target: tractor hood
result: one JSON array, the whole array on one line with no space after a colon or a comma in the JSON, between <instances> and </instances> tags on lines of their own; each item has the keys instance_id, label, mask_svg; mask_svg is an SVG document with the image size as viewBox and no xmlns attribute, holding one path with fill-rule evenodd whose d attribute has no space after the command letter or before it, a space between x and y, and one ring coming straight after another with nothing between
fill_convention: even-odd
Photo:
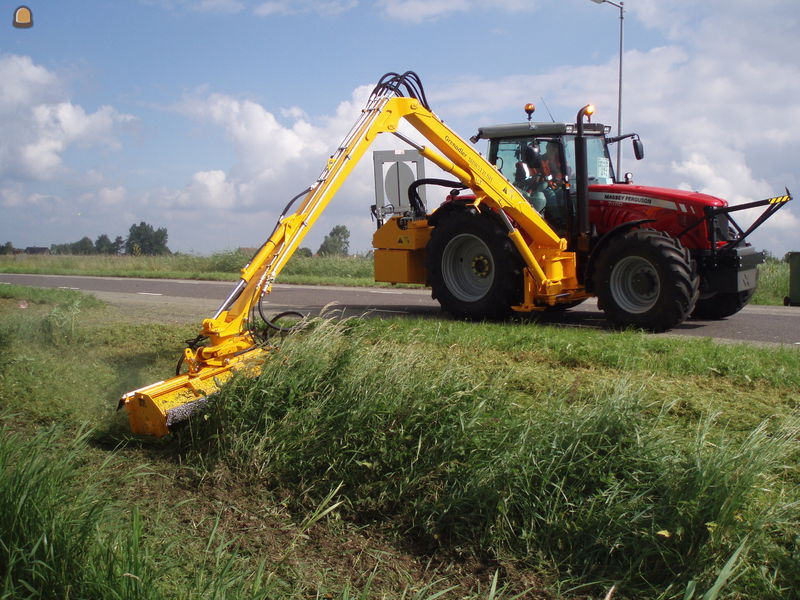
<instances>
[{"instance_id":1,"label":"tractor hood","mask_svg":"<svg viewBox=\"0 0 800 600\"><path fill-rule=\"evenodd\" d=\"M718 207L727 207L727 202L719 198L703 193L674 189L626 184L615 184L611 185L589 185L589 202L608 202L620 204L629 204L653 206L685 212L698 212L702 214L703 207L709 206Z\"/></svg>"}]
</instances>

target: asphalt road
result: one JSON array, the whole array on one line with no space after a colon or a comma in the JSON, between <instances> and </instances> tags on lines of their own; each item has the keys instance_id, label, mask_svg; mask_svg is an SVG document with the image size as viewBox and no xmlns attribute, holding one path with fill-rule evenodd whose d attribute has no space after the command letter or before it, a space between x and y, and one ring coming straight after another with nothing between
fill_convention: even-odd
<instances>
[{"instance_id":1,"label":"asphalt road","mask_svg":"<svg viewBox=\"0 0 800 600\"><path fill-rule=\"evenodd\" d=\"M116 305L133 306L152 314L155 320L171 322L202 319L212 315L233 287L234 283L177 280L45 275L0 274L0 284L14 284L41 287L75 289L87 292ZM273 314L290 309L316 314L331 303L335 303L334 309L348 315L410 315L441 319L449 318L431 298L429 290L288 285L276 284L268 298L268 305ZM744 341L759 344L792 346L800 349L800 307L755 306L748 306L732 317L717 321L689 320L662 336L684 336L707 337L723 341ZM573 327L604 329L607 325L594 300L589 300L577 307L558 315L537 316L536 321Z\"/></svg>"}]
</instances>

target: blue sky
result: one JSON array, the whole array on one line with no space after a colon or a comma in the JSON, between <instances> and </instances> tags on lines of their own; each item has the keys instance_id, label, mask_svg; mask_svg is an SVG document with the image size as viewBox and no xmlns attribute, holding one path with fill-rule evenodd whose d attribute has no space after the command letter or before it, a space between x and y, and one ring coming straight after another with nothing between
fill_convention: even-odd
<instances>
[{"instance_id":1,"label":"blue sky","mask_svg":"<svg viewBox=\"0 0 800 600\"><path fill-rule=\"evenodd\" d=\"M0 125L0 244L8 240L18 247L75 241L84 236L125 236L131 224L143 221L167 229L172 250L201 253L260 244L288 199L313 181L358 113L372 83L387 71L415 70L423 79L433 110L466 138L482 125L523 120L522 104L544 98L557 120L573 119L577 108L590 101L599 106L597 120L616 125L618 9L584 0L252 0L148 0L120 2L30 2L34 27L23 31L11 27L12 4L0 29ZM797 65L800 13L795 0L630 0L626 3L624 72L623 129L641 134L648 157L640 163L623 154L623 170L633 171L637 183L700 190L739 203L799 189L797 158L800 148L800 69ZM304 243L315 250L331 227L341 222L351 229L351 250L368 250L373 228L368 215L372 197L371 164L361 164ZM777 254L800 249L800 208L789 205L761 229L754 243ZM374 149L394 148L394 140L380 140ZM541 105L536 117L549 119Z\"/></svg>"}]
</instances>

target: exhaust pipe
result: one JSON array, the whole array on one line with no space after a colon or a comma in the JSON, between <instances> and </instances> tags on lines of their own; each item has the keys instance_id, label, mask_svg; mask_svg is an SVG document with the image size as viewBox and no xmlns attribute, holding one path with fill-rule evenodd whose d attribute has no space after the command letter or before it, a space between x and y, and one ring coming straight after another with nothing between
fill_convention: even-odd
<instances>
[{"instance_id":1,"label":"exhaust pipe","mask_svg":"<svg viewBox=\"0 0 800 600\"><path fill-rule=\"evenodd\" d=\"M576 200L577 226L574 236L573 244L576 250L584 252L589 252L591 231L589 219L588 186L587 147L583 129L583 122L585 117L590 119L595 110L594 106L590 104L583 107L578 111L576 120L577 132L575 144L576 178Z\"/></svg>"}]
</instances>

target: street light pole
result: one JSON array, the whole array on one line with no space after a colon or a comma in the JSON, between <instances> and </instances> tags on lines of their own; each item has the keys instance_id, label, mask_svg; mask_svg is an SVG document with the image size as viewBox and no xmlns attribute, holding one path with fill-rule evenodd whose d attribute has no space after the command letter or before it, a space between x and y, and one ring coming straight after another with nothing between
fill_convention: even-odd
<instances>
[{"instance_id":1,"label":"street light pole","mask_svg":"<svg viewBox=\"0 0 800 600\"><path fill-rule=\"evenodd\" d=\"M618 81L618 105L617 128L617 136L621 136L622 95L623 52L624 26L624 2L617 3L610 0L591 0L598 4L607 3L619 9L620 28L619 31L619 58ZM621 143L617 141L617 157L616 166L617 180L620 180L621 166Z\"/></svg>"}]
</instances>

